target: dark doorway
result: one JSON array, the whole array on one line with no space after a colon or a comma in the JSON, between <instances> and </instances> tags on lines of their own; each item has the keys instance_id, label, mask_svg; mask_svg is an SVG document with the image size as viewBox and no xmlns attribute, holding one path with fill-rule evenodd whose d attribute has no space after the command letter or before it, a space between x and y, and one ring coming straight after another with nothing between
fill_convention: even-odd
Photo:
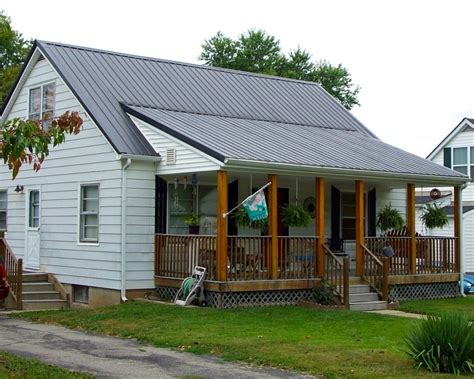
<instances>
[{"instance_id":1,"label":"dark doorway","mask_svg":"<svg viewBox=\"0 0 474 379\"><path fill-rule=\"evenodd\" d=\"M228 210L230 210L237 206L238 202L238 180L235 180L228 185ZM231 236L236 235L238 234L238 230L235 217L229 217L228 220L228 235Z\"/></svg>"},{"instance_id":2,"label":"dark doorway","mask_svg":"<svg viewBox=\"0 0 474 379\"><path fill-rule=\"evenodd\" d=\"M159 233L163 234L166 233L167 225L167 182L158 176L156 176L155 179L155 233Z\"/></svg>"}]
</instances>

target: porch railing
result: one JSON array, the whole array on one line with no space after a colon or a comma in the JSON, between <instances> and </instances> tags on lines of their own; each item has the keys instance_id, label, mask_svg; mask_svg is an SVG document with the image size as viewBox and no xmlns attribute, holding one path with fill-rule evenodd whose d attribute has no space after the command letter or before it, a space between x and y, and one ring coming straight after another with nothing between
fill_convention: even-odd
<instances>
[{"instance_id":1,"label":"porch railing","mask_svg":"<svg viewBox=\"0 0 474 379\"><path fill-rule=\"evenodd\" d=\"M349 268L350 264L348 255L343 257L342 261L323 243L323 248L325 252L325 264L324 277L330 285L334 287L335 291L341 302L343 304L348 308L349 306Z\"/></svg>"},{"instance_id":2,"label":"porch railing","mask_svg":"<svg viewBox=\"0 0 474 379\"><path fill-rule=\"evenodd\" d=\"M383 300L388 301L388 288L389 266L389 262L387 256L380 259L375 256L368 248L368 247L362 244L363 256L363 279L365 279L373 290L375 290Z\"/></svg>"},{"instance_id":3,"label":"porch railing","mask_svg":"<svg viewBox=\"0 0 474 379\"><path fill-rule=\"evenodd\" d=\"M316 256L318 237L312 236L278 236L278 265L279 279L299 279L314 278L317 276L316 269Z\"/></svg>"},{"instance_id":4,"label":"porch railing","mask_svg":"<svg viewBox=\"0 0 474 379\"><path fill-rule=\"evenodd\" d=\"M184 278L191 275L194 266L199 265L207 268L206 280L216 280L216 256L217 236L156 234L155 239L155 275L174 278ZM227 281L264 280L270 279L270 272L269 268L271 248L271 236L228 236L227 269ZM288 237L278 237L278 279L307 279L316 277L315 255L318 237Z\"/></svg>"},{"instance_id":5,"label":"porch railing","mask_svg":"<svg viewBox=\"0 0 474 379\"><path fill-rule=\"evenodd\" d=\"M417 237L417 247L416 272L421 274L438 273L453 273L456 271L455 248L456 237L432 237L424 236L422 237Z\"/></svg>"},{"instance_id":6,"label":"porch railing","mask_svg":"<svg viewBox=\"0 0 474 379\"><path fill-rule=\"evenodd\" d=\"M416 263L415 274L445 273L450 273L455 272L456 263L455 260L455 237L438 237L416 236ZM390 275L405 275L410 273L410 247L411 237L390 237L365 237L365 246L378 257L382 257L382 251L384 246L388 244L393 247L394 256L389 259L390 263Z\"/></svg>"},{"instance_id":7,"label":"porch railing","mask_svg":"<svg viewBox=\"0 0 474 379\"><path fill-rule=\"evenodd\" d=\"M17 310L22 310L22 284L23 262L21 258L17 259L11 248L3 236L0 240L0 255L3 259L5 266L7 272L6 279L10 287L10 292L16 304Z\"/></svg>"}]
</instances>

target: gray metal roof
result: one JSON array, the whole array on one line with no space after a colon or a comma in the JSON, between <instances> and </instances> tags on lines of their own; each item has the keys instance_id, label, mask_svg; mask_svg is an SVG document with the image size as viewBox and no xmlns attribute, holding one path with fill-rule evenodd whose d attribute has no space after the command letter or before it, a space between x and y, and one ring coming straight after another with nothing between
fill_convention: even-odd
<instances>
[{"instance_id":1,"label":"gray metal roof","mask_svg":"<svg viewBox=\"0 0 474 379\"><path fill-rule=\"evenodd\" d=\"M264 120L314 126L339 130L350 130L373 136L371 132L319 85L314 83L196 65L135 56L43 41L37 41L37 45L54 66L89 113L106 135L117 151L123 153L147 155L154 154L153 150L126 116L120 107L119 102L135 105L202 114L226 116L257 120Z\"/></svg>"},{"instance_id":2,"label":"gray metal roof","mask_svg":"<svg viewBox=\"0 0 474 379\"><path fill-rule=\"evenodd\" d=\"M131 114L167 132L221 160L224 158L305 165L323 167L406 174L441 176L454 178L465 177L459 173L387 144L378 139L359 132L277 122L187 113L144 107L124 105L124 109Z\"/></svg>"}]
</instances>

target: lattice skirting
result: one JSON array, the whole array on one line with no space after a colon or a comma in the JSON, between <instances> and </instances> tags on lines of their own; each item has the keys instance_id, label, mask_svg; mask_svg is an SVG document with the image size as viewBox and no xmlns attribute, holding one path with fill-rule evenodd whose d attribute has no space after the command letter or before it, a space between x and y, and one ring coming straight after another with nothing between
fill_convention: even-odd
<instances>
[{"instance_id":1,"label":"lattice skirting","mask_svg":"<svg viewBox=\"0 0 474 379\"><path fill-rule=\"evenodd\" d=\"M296 305L299 301L311 299L312 293L312 289L303 289L301 290L290 290L268 291L234 292L216 292L206 291L206 299L209 307L222 308L231 308L255 306L277 306ZM163 299L174 299L178 289L169 287L157 287L156 291L158 296Z\"/></svg>"},{"instance_id":2,"label":"lattice skirting","mask_svg":"<svg viewBox=\"0 0 474 379\"><path fill-rule=\"evenodd\" d=\"M402 300L425 299L450 298L455 297L459 295L459 287L458 282L446 282L442 283L427 283L413 284L391 285L389 291L389 297L393 300Z\"/></svg>"}]
</instances>

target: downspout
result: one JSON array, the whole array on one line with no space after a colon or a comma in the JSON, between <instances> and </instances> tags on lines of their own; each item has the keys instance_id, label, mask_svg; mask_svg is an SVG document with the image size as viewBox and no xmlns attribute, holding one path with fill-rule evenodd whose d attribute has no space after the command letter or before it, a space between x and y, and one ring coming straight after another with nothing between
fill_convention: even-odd
<instances>
[{"instance_id":1,"label":"downspout","mask_svg":"<svg viewBox=\"0 0 474 379\"><path fill-rule=\"evenodd\" d=\"M127 180L126 171L131 164L131 159L127 158L125 163L122 167L122 173L121 208L122 212L121 213L121 301L124 302L128 301L126 294L126 244L127 222L126 216L127 214Z\"/></svg>"},{"instance_id":2,"label":"downspout","mask_svg":"<svg viewBox=\"0 0 474 379\"><path fill-rule=\"evenodd\" d=\"M464 269L463 265L464 255L464 248L463 239L464 235L463 226L463 218L464 220L463 208L462 191L467 187L466 182L460 187L459 196L459 201L458 208L459 215L460 221L459 219L460 226L459 224L460 230L460 240L459 244L460 252L460 284L459 284L461 296L466 298L466 294L464 292L464 272L463 274Z\"/></svg>"}]
</instances>

